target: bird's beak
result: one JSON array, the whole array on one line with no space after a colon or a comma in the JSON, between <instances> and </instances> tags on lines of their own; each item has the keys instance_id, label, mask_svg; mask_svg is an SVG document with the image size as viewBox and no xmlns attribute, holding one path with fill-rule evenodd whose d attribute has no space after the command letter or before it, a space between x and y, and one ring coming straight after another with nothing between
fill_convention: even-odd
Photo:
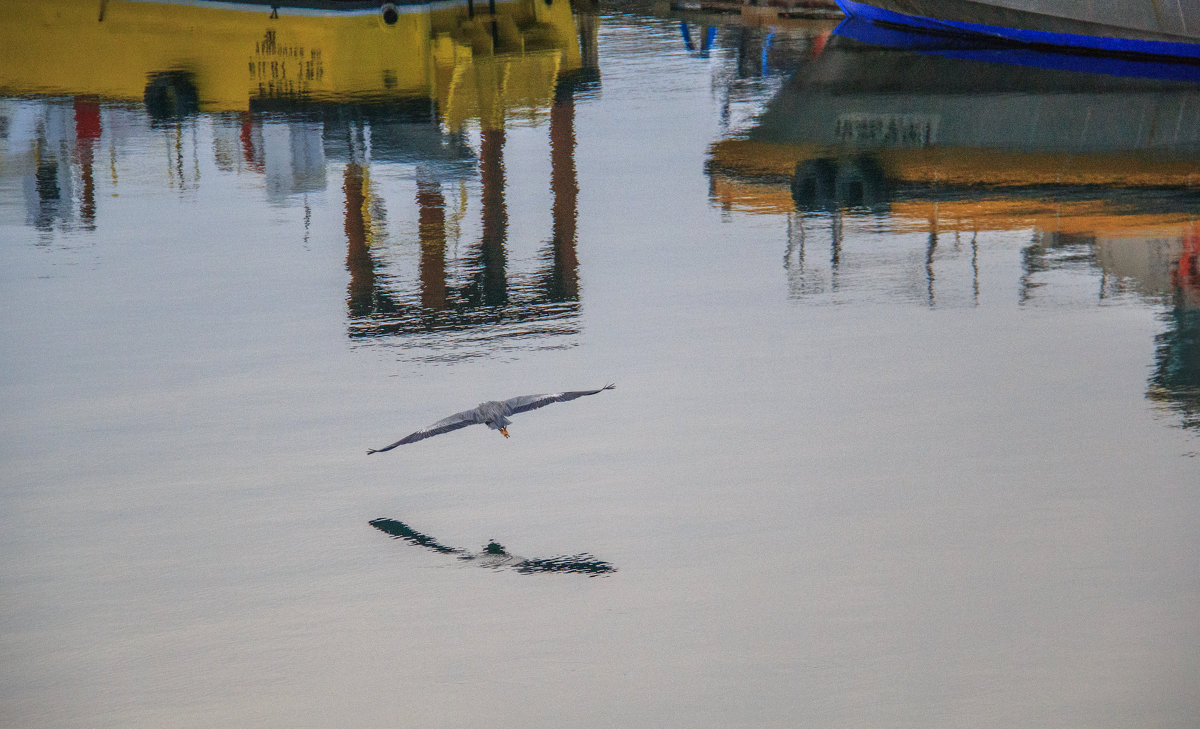
<instances>
[{"instance_id":1,"label":"bird's beak","mask_svg":"<svg viewBox=\"0 0 1200 729\"><path fill-rule=\"evenodd\" d=\"M509 438L510 436L508 432L506 427L503 427L499 429L499 431L505 438Z\"/></svg>"}]
</instances>

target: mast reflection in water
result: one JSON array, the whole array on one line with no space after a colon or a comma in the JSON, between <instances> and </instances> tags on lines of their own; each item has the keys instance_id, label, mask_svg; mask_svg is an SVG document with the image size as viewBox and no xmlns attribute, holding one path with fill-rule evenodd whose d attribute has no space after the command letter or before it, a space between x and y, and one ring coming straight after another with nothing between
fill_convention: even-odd
<instances>
[{"instance_id":1,"label":"mast reflection in water","mask_svg":"<svg viewBox=\"0 0 1200 729\"><path fill-rule=\"evenodd\" d=\"M876 297L939 306L977 306L989 285L980 260L1011 231L1029 235L1020 255L1016 293L1020 306L1087 304L1133 295L1162 308L1167 329L1159 338L1149 396L1179 414L1185 427L1200 426L1200 276L1197 271L1200 236L1200 71L1191 66L1094 59L989 47L846 22L827 46L785 84L748 132L713 144L708 167L714 201L725 207L788 217L784 266L792 297L814 303Z\"/></svg>"}]
</instances>

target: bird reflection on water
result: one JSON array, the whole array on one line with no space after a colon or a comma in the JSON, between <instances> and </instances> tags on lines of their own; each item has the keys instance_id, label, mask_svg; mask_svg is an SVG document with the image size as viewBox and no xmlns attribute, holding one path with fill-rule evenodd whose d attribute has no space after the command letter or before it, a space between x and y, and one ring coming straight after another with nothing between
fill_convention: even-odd
<instances>
[{"instance_id":1,"label":"bird reflection on water","mask_svg":"<svg viewBox=\"0 0 1200 729\"><path fill-rule=\"evenodd\" d=\"M442 545L432 538L413 529L403 522L388 518L377 518L368 522L371 526L397 539L444 554L456 554L461 561L473 562L479 566L493 569L510 568L522 574L545 573L571 573L584 574L590 577L608 574L617 571L616 567L587 553L540 558L526 558L510 554L502 544L492 540L479 552L473 553L463 549Z\"/></svg>"}]
</instances>

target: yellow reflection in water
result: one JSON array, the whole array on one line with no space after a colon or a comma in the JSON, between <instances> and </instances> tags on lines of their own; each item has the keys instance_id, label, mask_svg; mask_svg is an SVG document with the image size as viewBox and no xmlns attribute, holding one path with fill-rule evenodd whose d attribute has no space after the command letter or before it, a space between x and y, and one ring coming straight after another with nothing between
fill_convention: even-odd
<instances>
[{"instance_id":1,"label":"yellow reflection in water","mask_svg":"<svg viewBox=\"0 0 1200 729\"><path fill-rule=\"evenodd\" d=\"M355 97L416 97L434 99L459 123L475 114L489 119L511 105L522 108L543 104L552 94L555 75L581 67L581 58L569 3L525 0L493 4L491 13L487 3L437 3L400 9L391 24L380 11L313 10L244 6L76 0L47 3L30 0L15 0L0 5L0 92L11 94L88 95L113 100L194 103L194 112L248 111L255 100L296 99L340 100ZM532 66L511 73L513 63ZM501 63L497 54L512 56Z\"/></svg>"}]
</instances>

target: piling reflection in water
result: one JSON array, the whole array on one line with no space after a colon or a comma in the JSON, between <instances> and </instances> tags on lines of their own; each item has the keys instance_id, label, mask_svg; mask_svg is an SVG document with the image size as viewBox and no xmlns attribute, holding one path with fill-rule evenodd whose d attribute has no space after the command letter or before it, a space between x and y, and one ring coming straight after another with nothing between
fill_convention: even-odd
<instances>
[{"instance_id":1,"label":"piling reflection in water","mask_svg":"<svg viewBox=\"0 0 1200 729\"><path fill-rule=\"evenodd\" d=\"M439 543L434 539L413 529L403 522L388 518L377 518L369 522L371 526L397 539L444 554L457 554L459 560L492 569L512 569L523 574L548 573L569 573L584 574L590 577L605 575L617 571L614 566L587 553L541 558L525 558L510 554L504 546L493 539L478 552L470 552L464 549L448 547Z\"/></svg>"},{"instance_id":2,"label":"piling reflection in water","mask_svg":"<svg viewBox=\"0 0 1200 729\"><path fill-rule=\"evenodd\" d=\"M558 75L547 88L552 201L551 230L533 272L512 272L507 248L509 223L504 160L506 114L501 79L507 84L529 59L477 59L476 66L486 66L493 111L480 119L478 174L480 186L480 235L460 261L447 262L447 190L461 189L464 178L461 167L418 163L416 196L420 249L417 292L394 290L378 272L387 265L374 252L377 247L369 220L369 179L366 164L348 164L343 188L346 198L347 267L351 275L348 296L351 338L370 341L401 335L415 349L426 345L422 335L437 335L439 352L452 340L464 345L447 356L458 357L487 352L470 344L487 340L496 346L519 346L523 339L544 347L550 336L576 334L579 305L579 281L576 231L578 184L574 161L574 98L593 78L578 70Z\"/></svg>"},{"instance_id":3,"label":"piling reflection in water","mask_svg":"<svg viewBox=\"0 0 1200 729\"><path fill-rule=\"evenodd\" d=\"M0 113L8 140L3 173L23 176L28 223L46 231L95 228L95 149L103 129L108 135L114 188L117 184L122 136L165 136L171 155L168 184L186 192L200 184L201 133L211 131L213 160L221 171L262 175L270 203L293 207L297 197L329 189L328 167L340 163L346 245L348 335L357 342L399 344L428 357L428 335L438 335L437 358L487 354L497 347L564 346L555 339L578 332L579 291L574 101L599 83L596 10L581 2L578 16L565 0L519 0L496 3L432 3L386 17L376 9L357 12L243 5L109 2L97 20L94 3L66 0L52 9L40 3L15 2L0 11L0 93ZM548 117L553 224L532 272L510 260L504 150L510 122ZM390 258L386 224L389 202L371 173L403 166L415 178L420 271L410 286ZM461 258L447 247L449 231L461 223L474 189L479 189L480 234ZM140 46L137 55L121 52L124 42ZM53 63L70 52L74 64ZM468 139L478 129L478 151Z\"/></svg>"},{"instance_id":4,"label":"piling reflection in water","mask_svg":"<svg viewBox=\"0 0 1200 729\"><path fill-rule=\"evenodd\" d=\"M749 132L714 143L708 168L714 201L728 208L787 216L784 266L793 298L815 302L877 297L932 306L979 305L982 288L980 257L994 234L1029 231L1019 265L1018 304L1027 306L1083 299L1101 303L1110 298L1133 295L1163 308L1167 330L1159 338L1149 396L1179 413L1186 428L1200 425L1200 355L1198 351L1200 209L1200 71L1191 66L1090 59L984 47L845 22L828 45L785 84ZM1081 288L1080 277L1095 282Z\"/></svg>"}]
</instances>

